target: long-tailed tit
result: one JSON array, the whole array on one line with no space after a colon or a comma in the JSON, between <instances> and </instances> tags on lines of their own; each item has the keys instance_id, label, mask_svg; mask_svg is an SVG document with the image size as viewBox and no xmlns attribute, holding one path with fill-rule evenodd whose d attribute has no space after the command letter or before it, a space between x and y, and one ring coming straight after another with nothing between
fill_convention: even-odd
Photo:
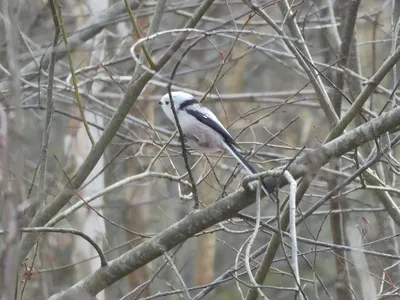
<instances>
[{"instance_id":1,"label":"long-tailed tit","mask_svg":"<svg viewBox=\"0 0 400 300\"><path fill-rule=\"evenodd\" d=\"M214 152L228 150L237 161L246 169L249 174L256 174L256 170L240 153L240 148L229 133L214 114L207 108L203 106L190 94L181 91L171 92L171 94L174 106L179 123L188 145L193 149L203 153L212 153ZM172 108L169 94L168 93L163 96L159 102L166 116L175 124L175 119ZM266 194L273 198L265 184L262 181L262 188Z\"/></svg>"}]
</instances>

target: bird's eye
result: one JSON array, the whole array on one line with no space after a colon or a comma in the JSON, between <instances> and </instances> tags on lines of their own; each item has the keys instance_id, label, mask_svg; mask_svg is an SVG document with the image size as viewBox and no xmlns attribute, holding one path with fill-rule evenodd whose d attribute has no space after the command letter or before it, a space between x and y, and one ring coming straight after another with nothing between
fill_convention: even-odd
<instances>
[{"instance_id":1,"label":"bird's eye","mask_svg":"<svg viewBox=\"0 0 400 300\"><path fill-rule=\"evenodd\" d=\"M169 103L169 101L166 101L167 106Z\"/></svg>"}]
</instances>

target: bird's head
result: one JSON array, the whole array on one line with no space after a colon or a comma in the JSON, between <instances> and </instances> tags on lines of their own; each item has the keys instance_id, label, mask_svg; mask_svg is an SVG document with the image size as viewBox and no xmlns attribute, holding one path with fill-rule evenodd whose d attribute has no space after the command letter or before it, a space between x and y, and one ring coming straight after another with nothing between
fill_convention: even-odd
<instances>
[{"instance_id":1,"label":"bird's head","mask_svg":"<svg viewBox=\"0 0 400 300\"><path fill-rule=\"evenodd\" d=\"M175 92L171 92L172 99L174 103L174 107L176 112L178 112L186 107L195 103L198 103L194 96L188 93L180 91L173 91ZM161 106L164 112L169 119L174 122L174 117L171 105L171 100L169 94L170 93L167 93L160 99L159 103Z\"/></svg>"}]
</instances>

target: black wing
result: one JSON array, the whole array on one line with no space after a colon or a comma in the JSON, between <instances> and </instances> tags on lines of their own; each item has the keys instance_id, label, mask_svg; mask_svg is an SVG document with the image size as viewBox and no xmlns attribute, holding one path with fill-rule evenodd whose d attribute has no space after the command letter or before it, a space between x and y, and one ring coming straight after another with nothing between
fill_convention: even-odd
<instances>
[{"instance_id":1,"label":"black wing","mask_svg":"<svg viewBox=\"0 0 400 300\"><path fill-rule=\"evenodd\" d=\"M227 132L225 128L221 127L221 125L217 123L211 118L206 114L198 110L186 109L186 112L193 116L194 117L199 121L204 124L208 126L220 134L226 142L234 145L240 149L238 145L233 139L229 133Z\"/></svg>"}]
</instances>

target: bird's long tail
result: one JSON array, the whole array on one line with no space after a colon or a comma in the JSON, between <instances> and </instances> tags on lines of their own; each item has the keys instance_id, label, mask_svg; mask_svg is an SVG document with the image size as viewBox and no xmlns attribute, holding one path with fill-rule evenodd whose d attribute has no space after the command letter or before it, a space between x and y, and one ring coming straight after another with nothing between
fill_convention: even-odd
<instances>
[{"instance_id":1,"label":"bird's long tail","mask_svg":"<svg viewBox=\"0 0 400 300\"><path fill-rule=\"evenodd\" d=\"M225 149L229 151L232 155L246 170L249 174L253 175L257 173L255 169L239 152L236 148L236 147L228 143L224 142L223 141L223 145ZM265 183L261 179L261 186L263 190L270 198L273 202L276 202L276 198L268 189Z\"/></svg>"}]
</instances>

